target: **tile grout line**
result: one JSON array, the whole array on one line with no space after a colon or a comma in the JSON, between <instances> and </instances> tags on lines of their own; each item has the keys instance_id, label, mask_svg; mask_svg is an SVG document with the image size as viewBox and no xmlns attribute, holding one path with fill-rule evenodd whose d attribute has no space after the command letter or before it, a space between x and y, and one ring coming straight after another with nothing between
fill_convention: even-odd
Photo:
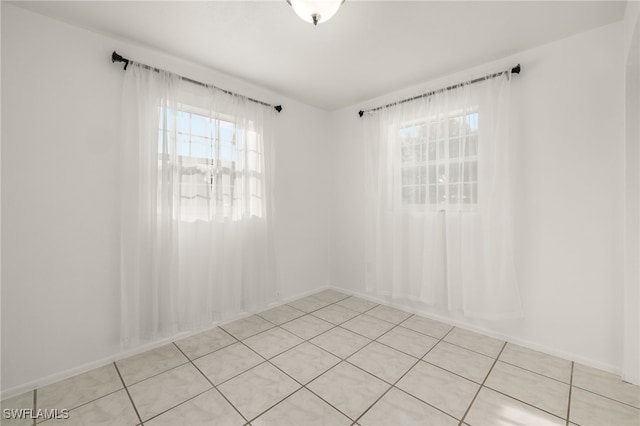
<instances>
[{"instance_id":1,"label":"tile grout line","mask_svg":"<svg viewBox=\"0 0 640 426\"><path fill-rule=\"evenodd\" d=\"M345 362L380 380L386 384L390 383L379 377L348 361L348 358L373 343L374 341L389 348L414 358L418 360L394 383L398 382L412 369L436 346L450 333L457 327L452 326L443 336L439 338L404 327L402 324L416 315L412 313L409 317L401 321L397 324L389 323L394 325L393 327L375 339L372 339L356 332L342 327L338 325L320 334L321 335L326 333L338 327L342 329L353 333L369 340L371 340L361 348L350 354L345 359L333 353L328 351L309 339L308 342L309 343L324 351L326 351L341 360L340 362ZM433 345L420 358L413 355L397 349L391 346L376 340L398 327L401 327L433 339L438 341ZM353 424L356 424L358 420L390 390L394 388L428 405L450 417L455 418L449 414L419 398L399 388L395 387L395 384L392 384L369 408L353 421ZM334 408L342 413L342 412L314 392L310 389L307 389ZM338 363L313 379L309 383L325 374L330 370L340 363ZM384 306L379 304L359 314L362 315L378 306ZM390 322L376 317L372 317L385 322ZM348 415L347 418L351 419Z\"/></svg>"},{"instance_id":2,"label":"tile grout line","mask_svg":"<svg viewBox=\"0 0 640 426\"><path fill-rule=\"evenodd\" d=\"M396 384L400 381L417 365L422 361L424 357L444 339L455 327L452 327L448 332L439 339L437 343L432 346L422 357L418 358L416 362L404 373L379 397L362 413L356 419L353 423L357 423L362 417L366 415L368 411L380 401L390 390L394 388L403 392L421 401L426 403L426 402L419 398L397 387ZM431 407L436 409L451 417L456 418L432 405L427 403ZM411 318L413 315L407 318L407 319ZM400 326L399 323L396 327ZM374 377L378 377L374 375Z\"/></svg>"},{"instance_id":3,"label":"tile grout line","mask_svg":"<svg viewBox=\"0 0 640 426\"><path fill-rule=\"evenodd\" d=\"M497 363L507 344L507 342L505 341L500 351L496 357L491 367L487 373L484 379L480 385L473 398L470 403L461 419L460 418L459 426L463 425L464 421L475 401L480 392L485 385L486 381Z\"/></svg>"},{"instance_id":4,"label":"tile grout line","mask_svg":"<svg viewBox=\"0 0 640 426\"><path fill-rule=\"evenodd\" d=\"M260 365L267 363L280 371L288 377L300 385L301 387L271 406L250 420L253 421L264 414L287 399L292 395L296 393L301 389L306 389L315 395L330 406L351 420L351 418L323 398L318 395L310 389L305 386L307 385L302 383L290 375L285 371L278 366L274 364L252 348L242 341L238 342L242 344L265 360ZM302 340L304 341L295 346L296 347L301 345L304 343L309 343L328 353L333 355L341 361L331 367L308 382L309 383L326 373L328 371L332 369L341 362L344 360L337 356L314 344L308 340ZM254 366L240 373L235 377L248 371L258 366ZM337 327L336 325L329 330L327 332ZM275 356L271 358L269 359L275 358ZM282 353L287 351L283 351ZM281 354L276 355L277 356Z\"/></svg>"},{"instance_id":5,"label":"tile grout line","mask_svg":"<svg viewBox=\"0 0 640 426\"><path fill-rule=\"evenodd\" d=\"M305 389L326 403L331 407L346 417L347 419L352 420L352 418L316 393L311 389L307 387L307 384L312 382L328 372L334 368L342 362L347 362L345 358L340 357L310 341L312 339L328 332L334 329L339 327L339 324L337 325L318 317L312 315L313 317L332 325L333 327L309 339L305 339L299 336L303 341L291 348L280 353L269 359L267 359L259 353L249 346L242 340L238 341L266 361L257 365L261 365L265 362L268 363L277 369L297 383L301 386L301 387L265 410L252 419L252 421L263 415L273 408L281 403L287 399L292 395L296 393L301 389ZM302 345L304 343L308 343L318 348L319 349L328 353L339 359L340 361L315 377L306 384L302 383L293 377L276 365L271 362L270 360L282 354L295 347ZM328 306L336 304L340 301L347 299L344 298L320 308L313 311L312 312L315 312ZM361 315L380 305L377 305L363 312L358 312L358 315L351 318L348 321ZM240 373L233 377L236 377L248 371L257 366L254 366ZM371 341L367 345L373 341L365 336L361 336L366 338ZM311 315L311 312L305 313L305 315ZM351 311L356 312L355 310L350 309ZM301 317L296 318L291 320L292 321ZM376 378L378 376L371 375ZM284 331L289 331L283 328ZM341 324L347 322L343 321ZM372 374L370 373L364 371L368 374ZM278 324L277 327L281 327ZM349 331L351 330L343 329ZM354 355L350 354L349 356ZM292 308L296 309L295 307Z\"/></svg>"},{"instance_id":6,"label":"tile grout line","mask_svg":"<svg viewBox=\"0 0 640 426\"><path fill-rule=\"evenodd\" d=\"M175 409L200 396L212 390L213 389L209 388L183 401L178 404L167 409L159 413L153 415L153 416L146 420L148 422L159 417L164 414Z\"/></svg>"},{"instance_id":7,"label":"tile grout line","mask_svg":"<svg viewBox=\"0 0 640 426\"><path fill-rule=\"evenodd\" d=\"M183 351L179 348L177 344L173 343L183 355L189 359L189 363L210 383L213 389L215 389L227 402L241 417L245 422L245 424L249 424L249 421L247 419L231 402L217 387L198 367L190 358L186 356Z\"/></svg>"},{"instance_id":8,"label":"tile grout line","mask_svg":"<svg viewBox=\"0 0 640 426\"><path fill-rule=\"evenodd\" d=\"M235 378L260 365L267 363L280 371L288 377L300 385L301 387L297 389L283 398L281 400L270 406L268 408L251 419L252 422L269 411L302 389L306 389L321 399L349 419L351 419L327 401L322 398L314 393L310 389L306 388L306 385L300 382L291 376L286 372L266 358L249 346L243 341L236 338L227 331L223 330L232 337L238 341L236 342L243 345L260 357L264 360L264 361L241 372L231 378L227 379L223 384ZM282 354L295 347L299 346L309 341L304 339L299 336L296 336L303 341L293 347L280 353L269 359L271 359ZM310 381L312 381L319 377L325 373L322 373ZM227 399L225 395L221 391L217 391ZM236 407L232 405L234 409L239 412L239 411ZM250 425L250 421L247 421L246 425ZM245 420L247 419L243 416L242 416ZM280 327L277 324L276 327ZM282 330L289 331L284 329ZM334 367L328 368L330 369ZM201 372L201 374L205 374ZM295 335L294 333L291 334Z\"/></svg>"},{"instance_id":9,"label":"tile grout line","mask_svg":"<svg viewBox=\"0 0 640 426\"><path fill-rule=\"evenodd\" d=\"M564 418L558 415L530 403L508 394L502 391L498 390L486 385L483 386L483 387L508 398L521 403L525 405L535 409L535 410L543 412L549 415L561 420L565 420Z\"/></svg>"},{"instance_id":10,"label":"tile grout line","mask_svg":"<svg viewBox=\"0 0 640 426\"><path fill-rule=\"evenodd\" d=\"M569 387L569 392L567 409L566 422L566 426L569 426L570 418L571 399L572 395L573 382L574 362L571 362L571 371Z\"/></svg>"},{"instance_id":11,"label":"tile grout line","mask_svg":"<svg viewBox=\"0 0 640 426\"><path fill-rule=\"evenodd\" d=\"M112 362L120 379L129 399L140 422L139 425L143 425L144 424L136 406L129 391L127 386L124 381L122 376L117 366L116 362Z\"/></svg>"},{"instance_id":12,"label":"tile grout line","mask_svg":"<svg viewBox=\"0 0 640 426\"><path fill-rule=\"evenodd\" d=\"M592 390L586 389L582 387L575 385L571 386L574 387L583 391L597 396L617 403L623 405L633 408L640 411L640 407L636 406L630 404L611 397L604 395L601 394Z\"/></svg>"},{"instance_id":13,"label":"tile grout line","mask_svg":"<svg viewBox=\"0 0 640 426\"><path fill-rule=\"evenodd\" d=\"M528 372L541 376L545 378L550 379L562 384L566 385L570 384L561 380L542 373L521 366L508 361L500 360L500 362L501 362ZM568 361L572 364L574 363L570 361Z\"/></svg>"},{"instance_id":14,"label":"tile grout line","mask_svg":"<svg viewBox=\"0 0 640 426\"><path fill-rule=\"evenodd\" d=\"M307 390L315 395L330 406L351 420L351 418L320 396L307 387L302 383L290 375L278 366L269 361L287 350L269 359L267 359L252 348L247 345L242 341L239 342L244 345L259 356L265 361L257 365L260 365L267 363L281 372L301 386L293 392L282 399L254 417L251 421L255 420L266 413L273 408L278 405L303 388ZM309 383L316 379L335 367L339 362L331 367L308 382ZM242 372L235 376L236 377L256 367L256 365ZM302 340L304 341L295 346L296 347L301 345L306 342L313 344L313 343L306 340ZM342 361L343 359L319 347L321 349L335 356Z\"/></svg>"},{"instance_id":15,"label":"tile grout line","mask_svg":"<svg viewBox=\"0 0 640 426\"><path fill-rule=\"evenodd\" d=\"M33 406L34 412L37 412L37 390L39 389L35 388L33 392L34 392L33 397ZM34 417L32 424L32 426L35 426L36 424L37 423L35 418Z\"/></svg>"}]
</instances>

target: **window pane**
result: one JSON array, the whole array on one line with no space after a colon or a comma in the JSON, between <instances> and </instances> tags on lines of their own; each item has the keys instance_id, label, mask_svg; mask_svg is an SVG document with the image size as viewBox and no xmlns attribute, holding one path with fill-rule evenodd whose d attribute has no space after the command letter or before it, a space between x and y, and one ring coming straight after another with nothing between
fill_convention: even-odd
<instances>
[{"instance_id":1,"label":"window pane","mask_svg":"<svg viewBox=\"0 0 640 426\"><path fill-rule=\"evenodd\" d=\"M412 185L415 183L417 183L414 178L415 170L414 168L406 168L402 170L402 185L404 186L408 185Z\"/></svg>"},{"instance_id":2,"label":"window pane","mask_svg":"<svg viewBox=\"0 0 640 426\"><path fill-rule=\"evenodd\" d=\"M464 204L477 204L477 184L466 184L464 185L463 186L463 200L462 200Z\"/></svg>"},{"instance_id":3,"label":"window pane","mask_svg":"<svg viewBox=\"0 0 640 426\"><path fill-rule=\"evenodd\" d=\"M449 182L451 183L455 183L459 182L461 177L460 175L462 171L461 169L463 164L455 162L457 163L451 163L449 169Z\"/></svg>"},{"instance_id":4,"label":"window pane","mask_svg":"<svg viewBox=\"0 0 640 426\"><path fill-rule=\"evenodd\" d=\"M191 151L190 156L195 158L206 159L212 159L212 152L210 140L194 136L191 142Z\"/></svg>"},{"instance_id":5,"label":"window pane","mask_svg":"<svg viewBox=\"0 0 640 426\"><path fill-rule=\"evenodd\" d=\"M462 181L467 182L476 182L478 179L477 166L477 162L475 161L471 161L464 164L464 171L463 169L464 175Z\"/></svg>"},{"instance_id":6,"label":"window pane","mask_svg":"<svg viewBox=\"0 0 640 426\"><path fill-rule=\"evenodd\" d=\"M186 157L190 156L190 138L188 134L178 134L177 137L176 155L180 156L184 156ZM169 151L171 154L172 148L169 144Z\"/></svg>"},{"instance_id":7,"label":"window pane","mask_svg":"<svg viewBox=\"0 0 640 426\"><path fill-rule=\"evenodd\" d=\"M190 132L190 114L186 112L182 111L179 111L176 115L177 132L188 135Z\"/></svg>"},{"instance_id":8,"label":"window pane","mask_svg":"<svg viewBox=\"0 0 640 426\"><path fill-rule=\"evenodd\" d=\"M460 153L460 139L458 138L454 138L449 140L449 157L452 158L458 158Z\"/></svg>"},{"instance_id":9,"label":"window pane","mask_svg":"<svg viewBox=\"0 0 640 426\"><path fill-rule=\"evenodd\" d=\"M459 129L459 128L461 124L461 120L458 116L453 118L449 119L449 138L458 136L460 134Z\"/></svg>"},{"instance_id":10,"label":"window pane","mask_svg":"<svg viewBox=\"0 0 640 426\"><path fill-rule=\"evenodd\" d=\"M466 140L465 149L465 156L477 156L478 150L478 138L477 134L473 134L475 135L470 135L468 139Z\"/></svg>"},{"instance_id":11,"label":"window pane","mask_svg":"<svg viewBox=\"0 0 640 426\"><path fill-rule=\"evenodd\" d=\"M209 124L210 120L206 117L200 115L192 114L191 117L191 134L204 137L210 137L210 128Z\"/></svg>"},{"instance_id":12,"label":"window pane","mask_svg":"<svg viewBox=\"0 0 640 426\"><path fill-rule=\"evenodd\" d=\"M414 200L414 193L415 187L411 186L406 186L408 187L402 187L402 199L403 203L408 204L413 204Z\"/></svg>"},{"instance_id":13,"label":"window pane","mask_svg":"<svg viewBox=\"0 0 640 426\"><path fill-rule=\"evenodd\" d=\"M426 200L426 188L425 186L421 186L417 188L416 189L416 194L415 192L416 198L416 203L419 204L424 204Z\"/></svg>"},{"instance_id":14,"label":"window pane","mask_svg":"<svg viewBox=\"0 0 640 426\"><path fill-rule=\"evenodd\" d=\"M438 205L438 209L446 209L450 203L455 210L460 203L475 203L477 197L478 113L452 116L446 116L403 128L399 132L402 159L401 174L402 196L403 202L411 204L428 203Z\"/></svg>"},{"instance_id":15,"label":"window pane","mask_svg":"<svg viewBox=\"0 0 640 426\"><path fill-rule=\"evenodd\" d=\"M474 113L467 116L468 118L469 127L470 131L477 132L478 128L478 113Z\"/></svg>"},{"instance_id":16,"label":"window pane","mask_svg":"<svg viewBox=\"0 0 640 426\"><path fill-rule=\"evenodd\" d=\"M226 142L227 143L233 143L235 138L235 127L233 123L223 121L219 121L220 133L220 142L222 143Z\"/></svg>"},{"instance_id":17,"label":"window pane","mask_svg":"<svg viewBox=\"0 0 640 426\"><path fill-rule=\"evenodd\" d=\"M428 171L428 183L429 183L433 184L436 183L437 177L437 166L435 165L430 165Z\"/></svg>"}]
</instances>

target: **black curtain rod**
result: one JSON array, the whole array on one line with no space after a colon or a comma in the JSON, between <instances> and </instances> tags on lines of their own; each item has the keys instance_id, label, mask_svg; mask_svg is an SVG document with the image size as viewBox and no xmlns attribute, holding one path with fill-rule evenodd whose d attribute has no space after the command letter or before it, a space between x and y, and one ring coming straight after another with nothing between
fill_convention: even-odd
<instances>
[{"instance_id":1,"label":"black curtain rod","mask_svg":"<svg viewBox=\"0 0 640 426\"><path fill-rule=\"evenodd\" d=\"M372 112L387 108L408 102L422 98L431 96L439 92L452 90L456 88L464 85L477 83L485 80L497 77L509 71L507 70L504 71L488 75L454 85L447 87L443 89L433 91L416 96L391 103L371 109L367 110L361 110L357 113L361 118L366 113ZM510 70L512 74L519 74L521 70L520 63Z\"/></svg>"},{"instance_id":2,"label":"black curtain rod","mask_svg":"<svg viewBox=\"0 0 640 426\"><path fill-rule=\"evenodd\" d=\"M183 80L200 86L207 87L213 87L227 94L244 98L252 102L260 104L266 106L274 108L278 113L282 111L282 105L274 105L255 99L238 94L234 92L230 91L194 80L187 77L181 76L177 76ZM113 51L111 59L113 63L118 62L124 62L124 70L126 70L128 66L131 61L129 59L125 58ZM139 64L145 68L151 70L155 72L159 72L163 70L144 64Z\"/></svg>"}]
</instances>

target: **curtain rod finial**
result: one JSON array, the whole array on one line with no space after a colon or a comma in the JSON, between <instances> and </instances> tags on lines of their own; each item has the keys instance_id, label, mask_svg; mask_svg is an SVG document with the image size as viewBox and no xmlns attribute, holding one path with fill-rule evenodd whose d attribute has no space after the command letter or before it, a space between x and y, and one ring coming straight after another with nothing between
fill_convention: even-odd
<instances>
[{"instance_id":1,"label":"curtain rod finial","mask_svg":"<svg viewBox=\"0 0 640 426\"><path fill-rule=\"evenodd\" d=\"M119 62L124 62L124 70L126 70L129 63L129 60L125 58L120 55L115 51L113 51L112 56L112 63Z\"/></svg>"},{"instance_id":2,"label":"curtain rod finial","mask_svg":"<svg viewBox=\"0 0 640 426\"><path fill-rule=\"evenodd\" d=\"M276 105L275 107L274 105L274 109L279 113L282 111L282 106L280 105Z\"/></svg>"},{"instance_id":3,"label":"curtain rod finial","mask_svg":"<svg viewBox=\"0 0 640 426\"><path fill-rule=\"evenodd\" d=\"M516 66L512 68L511 72L513 73L511 74L519 74L521 70L521 68L520 64L517 64Z\"/></svg>"},{"instance_id":4,"label":"curtain rod finial","mask_svg":"<svg viewBox=\"0 0 640 426\"><path fill-rule=\"evenodd\" d=\"M361 109L358 113L359 116L362 117L363 117L364 113L363 109L362 111Z\"/></svg>"}]
</instances>

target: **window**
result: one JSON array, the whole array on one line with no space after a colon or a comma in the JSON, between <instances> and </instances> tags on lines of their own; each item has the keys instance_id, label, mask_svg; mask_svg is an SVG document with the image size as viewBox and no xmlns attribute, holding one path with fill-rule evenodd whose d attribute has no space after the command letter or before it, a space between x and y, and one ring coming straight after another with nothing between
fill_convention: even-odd
<instances>
[{"instance_id":1,"label":"window","mask_svg":"<svg viewBox=\"0 0 640 426\"><path fill-rule=\"evenodd\" d=\"M176 179L179 183L177 206L182 221L211 220L238 220L245 216L253 216L262 217L263 206L262 199L262 154L258 134L252 130L252 122L245 122L242 127L222 115L210 115L193 107L181 106L178 111L160 110L158 173L177 173Z\"/></svg>"},{"instance_id":2,"label":"window","mask_svg":"<svg viewBox=\"0 0 640 426\"><path fill-rule=\"evenodd\" d=\"M399 132L401 147L401 195L403 206L428 206L436 210L449 210L453 211L472 210L478 203L478 113L474 110L470 111L451 113L446 116L438 117L402 127Z\"/></svg>"}]
</instances>

